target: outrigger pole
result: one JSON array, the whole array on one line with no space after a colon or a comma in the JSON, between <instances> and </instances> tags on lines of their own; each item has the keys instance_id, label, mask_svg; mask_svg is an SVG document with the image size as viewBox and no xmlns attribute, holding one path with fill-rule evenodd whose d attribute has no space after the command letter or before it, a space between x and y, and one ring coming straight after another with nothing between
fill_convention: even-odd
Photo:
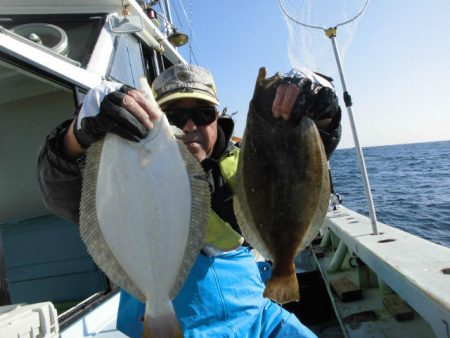
<instances>
[{"instance_id":1,"label":"outrigger pole","mask_svg":"<svg viewBox=\"0 0 450 338\"><path fill-rule=\"evenodd\" d=\"M372 226L373 234L378 236L377 219L372 196L368 176L362 149L360 145L355 122L353 117L351 96L348 92L341 63L339 52L337 47L336 38L337 27L324 30L326 35L330 38L333 48L340 77L343 93L344 100L348 114L356 150L360 169L362 175L366 198L367 203Z\"/></svg>"}]
</instances>

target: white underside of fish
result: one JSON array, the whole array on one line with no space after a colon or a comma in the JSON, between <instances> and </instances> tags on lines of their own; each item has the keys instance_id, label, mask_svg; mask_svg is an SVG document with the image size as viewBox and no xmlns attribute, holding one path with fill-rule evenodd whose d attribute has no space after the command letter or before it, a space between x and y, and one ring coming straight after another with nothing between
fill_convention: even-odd
<instances>
[{"instance_id":1,"label":"white underside of fish","mask_svg":"<svg viewBox=\"0 0 450 338\"><path fill-rule=\"evenodd\" d=\"M176 140L166 119L164 115L157 122L147 138L138 143L127 141L113 134L108 134L105 139L93 145L88 156L84 177L80 221L80 230L89 252L102 270L108 275L111 280L147 304L147 309L152 316L161 316L172 310L170 301L180 289L204 243L204 237L210 203L208 186L203 177L204 173L200 165L187 150L182 142Z\"/></svg>"}]
</instances>

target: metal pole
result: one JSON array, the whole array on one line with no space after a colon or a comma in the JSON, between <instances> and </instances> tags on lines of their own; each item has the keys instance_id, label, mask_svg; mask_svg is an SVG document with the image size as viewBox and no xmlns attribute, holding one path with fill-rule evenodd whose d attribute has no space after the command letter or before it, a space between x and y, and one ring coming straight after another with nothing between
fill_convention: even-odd
<instances>
[{"instance_id":1,"label":"metal pole","mask_svg":"<svg viewBox=\"0 0 450 338\"><path fill-rule=\"evenodd\" d=\"M347 90L339 54L336 42L336 28L332 28L325 30L325 33L331 40L335 56L338 69L343 90L344 94L344 100L348 113L351 126L352 132L353 137L357 154L359 165L363 181L368 208L372 226L373 234L378 236L377 220L372 196L368 177L362 149L360 145L354 120L351 105L351 98Z\"/></svg>"},{"instance_id":2,"label":"metal pole","mask_svg":"<svg viewBox=\"0 0 450 338\"><path fill-rule=\"evenodd\" d=\"M156 50L152 49L151 51L152 55L152 64L154 72L155 79L160 73L160 68L158 62L157 54Z\"/></svg>"},{"instance_id":3,"label":"metal pole","mask_svg":"<svg viewBox=\"0 0 450 338\"><path fill-rule=\"evenodd\" d=\"M340 270L343 263L345 257L348 251L348 249L344 242L344 241L341 240L331 260L327 269L327 272L332 273L338 272Z\"/></svg>"}]
</instances>

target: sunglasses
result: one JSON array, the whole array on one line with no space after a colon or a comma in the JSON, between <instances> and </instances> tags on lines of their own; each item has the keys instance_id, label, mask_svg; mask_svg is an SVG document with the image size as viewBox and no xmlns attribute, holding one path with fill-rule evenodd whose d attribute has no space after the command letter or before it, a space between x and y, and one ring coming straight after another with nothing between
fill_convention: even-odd
<instances>
[{"instance_id":1,"label":"sunglasses","mask_svg":"<svg viewBox=\"0 0 450 338\"><path fill-rule=\"evenodd\" d=\"M197 126L204 126L208 125L213 122L216 118L217 112L216 107L212 106L205 106L203 107L196 107L187 109L181 108L168 108L164 111L170 124L174 125L179 128L183 128L190 118Z\"/></svg>"}]
</instances>

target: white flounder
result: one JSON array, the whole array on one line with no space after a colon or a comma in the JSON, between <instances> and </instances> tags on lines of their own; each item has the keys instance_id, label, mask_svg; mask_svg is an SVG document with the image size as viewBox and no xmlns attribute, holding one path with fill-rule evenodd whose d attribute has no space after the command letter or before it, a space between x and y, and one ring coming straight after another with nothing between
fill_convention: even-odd
<instances>
[{"instance_id":1,"label":"white flounder","mask_svg":"<svg viewBox=\"0 0 450 338\"><path fill-rule=\"evenodd\" d=\"M80 219L80 229L82 238L95 261L114 283L125 289L146 304L145 327L144 336L180 336L171 302L182 286L203 244L210 202L210 192L201 166L188 151L183 143L175 138L172 128L163 114L154 124L147 137L139 143L129 142L113 134L108 134L104 139L92 145L87 157L87 162L84 174Z\"/></svg>"}]
</instances>

